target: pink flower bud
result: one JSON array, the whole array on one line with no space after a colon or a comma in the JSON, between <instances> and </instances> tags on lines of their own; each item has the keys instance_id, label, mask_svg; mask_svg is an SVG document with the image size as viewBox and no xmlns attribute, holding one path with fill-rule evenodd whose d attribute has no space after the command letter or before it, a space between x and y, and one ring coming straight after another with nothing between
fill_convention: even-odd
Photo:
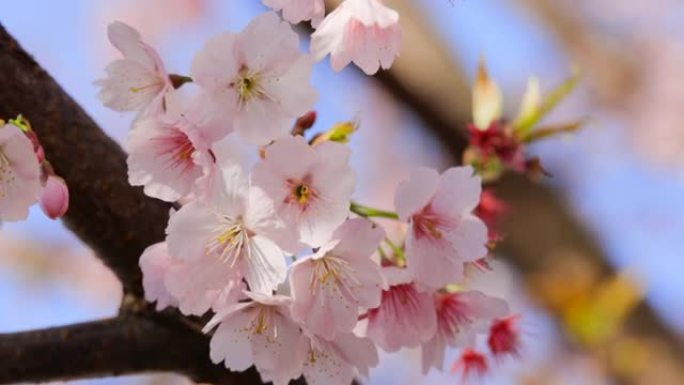
<instances>
[{"instance_id":1,"label":"pink flower bud","mask_svg":"<svg viewBox=\"0 0 684 385\"><path fill-rule=\"evenodd\" d=\"M507 317L498 319L493 322L490 328L490 333L487 342L491 351L494 356L499 357L506 355L519 356L521 341L518 326L519 315L512 315Z\"/></svg>"},{"instance_id":2,"label":"pink flower bud","mask_svg":"<svg viewBox=\"0 0 684 385\"><path fill-rule=\"evenodd\" d=\"M60 218L67 212L69 205L69 192L65 181L57 175L49 175L45 187L42 192L40 198L40 205L42 210L49 218L54 219Z\"/></svg>"}]
</instances>

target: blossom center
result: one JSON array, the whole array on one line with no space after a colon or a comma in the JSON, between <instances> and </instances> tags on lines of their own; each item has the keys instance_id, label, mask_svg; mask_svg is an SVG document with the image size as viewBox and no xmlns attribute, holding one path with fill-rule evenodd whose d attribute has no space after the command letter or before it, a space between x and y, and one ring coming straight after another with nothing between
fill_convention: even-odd
<instances>
[{"instance_id":1,"label":"blossom center","mask_svg":"<svg viewBox=\"0 0 684 385\"><path fill-rule=\"evenodd\" d=\"M355 275L355 271L351 266L349 262L331 254L327 254L322 258L313 260L313 272L311 278L310 286L312 293L321 287L326 288L340 295L346 302L356 302L357 298L353 289L360 287L361 283Z\"/></svg>"},{"instance_id":2,"label":"blossom center","mask_svg":"<svg viewBox=\"0 0 684 385\"><path fill-rule=\"evenodd\" d=\"M300 180L290 179L286 180L286 185L288 186L290 193L285 199L285 203L293 203L303 208L307 208L310 204L318 195L317 191L311 186L311 178L308 175Z\"/></svg>"},{"instance_id":3,"label":"blossom center","mask_svg":"<svg viewBox=\"0 0 684 385\"><path fill-rule=\"evenodd\" d=\"M416 238L421 238L426 237L433 240L441 240L443 237L445 232L452 230L455 226L455 221L451 218L436 213L428 206L419 213L412 217L413 228Z\"/></svg>"},{"instance_id":4,"label":"blossom center","mask_svg":"<svg viewBox=\"0 0 684 385\"><path fill-rule=\"evenodd\" d=\"M293 194L298 203L303 204L305 204L308 200L311 192L310 188L306 185L305 184L301 184L296 186L293 190Z\"/></svg>"},{"instance_id":5,"label":"blossom center","mask_svg":"<svg viewBox=\"0 0 684 385\"><path fill-rule=\"evenodd\" d=\"M251 99L255 97L265 97L265 92L262 86L261 87L260 75L257 73L250 72L248 68L244 67L239 71L238 75L234 81L230 86L235 89L238 95L238 104L243 105Z\"/></svg>"},{"instance_id":6,"label":"blossom center","mask_svg":"<svg viewBox=\"0 0 684 385\"><path fill-rule=\"evenodd\" d=\"M244 225L240 217L234 219L227 216L223 216L219 215L219 223L212 232L212 237L206 244L205 249L207 254L211 254L215 253L221 261L228 263L234 266L237 262L242 254L244 248L247 244L251 235L249 231Z\"/></svg>"},{"instance_id":7,"label":"blossom center","mask_svg":"<svg viewBox=\"0 0 684 385\"><path fill-rule=\"evenodd\" d=\"M188 172L194 167L194 163L192 157L196 150L196 149L188 136L180 130L176 128L171 128L171 133L165 136L152 139L158 146L157 155L165 157L168 168L179 168L183 172Z\"/></svg>"}]
</instances>

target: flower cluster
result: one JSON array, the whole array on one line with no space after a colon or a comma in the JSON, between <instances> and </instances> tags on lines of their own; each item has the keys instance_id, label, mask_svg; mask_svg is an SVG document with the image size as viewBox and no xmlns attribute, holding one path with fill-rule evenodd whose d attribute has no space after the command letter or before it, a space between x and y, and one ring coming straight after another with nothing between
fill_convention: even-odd
<instances>
[{"instance_id":1,"label":"flower cluster","mask_svg":"<svg viewBox=\"0 0 684 385\"><path fill-rule=\"evenodd\" d=\"M0 221L19 221L27 218L29 207L38 202L45 215L52 219L58 218L64 215L68 209L69 201L68 189L64 180L57 175L49 162L35 132L25 118L20 116L7 122L0 120Z\"/></svg>"},{"instance_id":2,"label":"flower cluster","mask_svg":"<svg viewBox=\"0 0 684 385\"><path fill-rule=\"evenodd\" d=\"M148 247L140 258L146 299L161 309L171 305L187 315L212 315L203 330L211 335L210 360L236 372L255 366L263 380L279 385L303 375L310 384L347 384L378 364L377 347L391 353L405 347L422 347L424 371L442 367L446 347L474 347L478 337L488 337L493 356L515 354L520 343L494 334L500 321L512 317L505 301L465 288L468 266L479 266L488 253L488 231L484 221L473 214L481 199L481 181L471 166L450 168L441 174L432 169L416 168L396 189L393 213L351 202L357 181L349 163L351 152L346 142L357 126L346 122L308 140L303 135L314 123L317 93L309 84L313 56L300 52L297 34L273 12L255 17L241 33L224 33L208 41L192 62L191 77L167 74L158 54L130 27L120 22L110 25L109 38L125 57L107 66L108 77L100 81L102 102L115 109L138 111L127 139L129 182L143 187L146 195L178 204L168 223L165 241ZM348 0L321 21L323 10L321 1L270 1L264 3L281 11L286 21L310 20L319 26L312 39L313 54L331 51L336 69L353 61L369 74L392 64L398 40L397 15L377 0ZM246 170L222 147L226 140L234 138L259 147L260 159ZM391 240L374 217L388 218L404 223L407 232L401 242Z\"/></svg>"}]
</instances>

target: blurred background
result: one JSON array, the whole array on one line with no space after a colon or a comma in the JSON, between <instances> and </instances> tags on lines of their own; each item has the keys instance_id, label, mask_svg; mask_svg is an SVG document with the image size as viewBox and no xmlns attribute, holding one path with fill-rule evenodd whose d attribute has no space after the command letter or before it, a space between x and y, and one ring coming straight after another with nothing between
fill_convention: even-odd
<instances>
[{"instance_id":1,"label":"blurred background","mask_svg":"<svg viewBox=\"0 0 684 385\"><path fill-rule=\"evenodd\" d=\"M359 119L362 130L352 138L353 165L360 179L354 199L383 208L391 208L394 188L413 165L445 168L455 163L456 143L449 143L470 116L469 88L479 57L486 57L491 75L502 87L509 117L516 112L529 75L538 75L546 91L566 77L575 65L585 74L581 85L547 120L552 123L588 117L590 121L579 133L542 142L530 149L552 175L537 185L522 178L506 178L496 187L500 197L512 205L503 243L491 274L473 276L469 286L507 298L521 318L525 347L519 359L500 362L483 384L684 384L684 287L681 276L684 266L684 4L679 0L626 1L614 0L434 0L428 1L386 0L401 12L404 40L401 56L392 71L376 79L362 76L352 67L336 75L325 61L316 65L312 82L320 91L318 131L342 120ZM93 81L104 75L104 66L119 55L106 40L106 24L118 19L135 27L161 54L170 72L187 74L193 56L208 38L226 30L240 30L255 15L265 11L258 0L184 0L50 1L26 0L4 4L0 22L114 139L123 140L133 116L110 111L99 103ZM60 325L116 315L122 291L114 276L67 230L34 210L26 223L4 223L0 235L0 333ZM421 376L418 351L406 351L384 357L367 382L371 384L455 384L461 376L447 372ZM184 384L188 381L172 375L145 375L74 382L84 384ZM255 149L228 143L249 164ZM447 369L459 354L456 350L447 354Z\"/></svg>"}]
</instances>

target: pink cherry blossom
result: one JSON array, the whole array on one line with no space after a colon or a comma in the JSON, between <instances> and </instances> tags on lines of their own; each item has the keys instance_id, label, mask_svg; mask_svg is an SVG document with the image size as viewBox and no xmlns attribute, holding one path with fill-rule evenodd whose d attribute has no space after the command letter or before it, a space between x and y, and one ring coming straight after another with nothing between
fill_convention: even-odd
<instances>
[{"instance_id":1,"label":"pink cherry blossom","mask_svg":"<svg viewBox=\"0 0 684 385\"><path fill-rule=\"evenodd\" d=\"M311 20L311 24L315 27L318 26L323 19L325 12L325 5L324 0L262 0L263 4L277 11L282 10L282 15L285 20L292 24L297 24L303 21Z\"/></svg>"},{"instance_id":2,"label":"pink cherry blossom","mask_svg":"<svg viewBox=\"0 0 684 385\"><path fill-rule=\"evenodd\" d=\"M504 300L487 296L478 291L464 291L466 292L444 293L439 292L434 294L434 304L437 316L437 332L429 341L422 343L422 369L426 374L432 366L442 371L446 346L457 347L474 347L476 334L486 334L491 321L508 313L508 305Z\"/></svg>"},{"instance_id":3,"label":"pink cherry blossom","mask_svg":"<svg viewBox=\"0 0 684 385\"><path fill-rule=\"evenodd\" d=\"M489 335L487 341L487 343L493 355L498 358L503 356L510 355L515 357L519 356L522 343L518 324L520 317L519 315L510 315L510 316L499 318L493 321L489 329Z\"/></svg>"},{"instance_id":4,"label":"pink cherry blossom","mask_svg":"<svg viewBox=\"0 0 684 385\"><path fill-rule=\"evenodd\" d=\"M129 133L127 144L130 153L127 161L128 165L129 183L135 186L144 186L144 191L146 195L166 201L172 202L190 194L198 188L197 184L199 179L211 172L215 162L215 158L211 151L210 143L202 136L196 125L180 113L171 113L140 119L135 122L132 129Z\"/></svg>"},{"instance_id":5,"label":"pink cherry blossom","mask_svg":"<svg viewBox=\"0 0 684 385\"><path fill-rule=\"evenodd\" d=\"M462 279L464 263L475 261L487 255L487 228L481 220L472 214L473 209L479 204L481 189L480 177L473 175L473 169L468 166L451 168L444 172L441 176L434 170L421 168L414 170L409 179L398 186L395 196L395 205L400 218L409 222L410 228L407 235L406 246L407 267L413 274L417 282L423 285L436 288L446 284L457 282Z\"/></svg>"},{"instance_id":6,"label":"pink cherry blossom","mask_svg":"<svg viewBox=\"0 0 684 385\"><path fill-rule=\"evenodd\" d=\"M170 306L178 307L178 302L176 298L170 294L165 285L165 277L170 267L180 262L169 255L166 242L160 242L146 248L139 260L139 264L143 274L143 286L146 300L150 302L156 302L156 308L158 311Z\"/></svg>"},{"instance_id":7,"label":"pink cherry blossom","mask_svg":"<svg viewBox=\"0 0 684 385\"><path fill-rule=\"evenodd\" d=\"M62 217L67 211L69 207L69 191L65 181L61 177L54 175L49 175L40 196L40 206L45 215L52 219L56 219Z\"/></svg>"},{"instance_id":8,"label":"pink cherry blossom","mask_svg":"<svg viewBox=\"0 0 684 385\"><path fill-rule=\"evenodd\" d=\"M406 270L394 267L387 267L382 270L390 287L383 292L380 307L368 311L368 321L367 334L379 347L388 352L394 352L403 347L416 347L433 337L437 329L436 314L432 297L429 293L419 292L411 277Z\"/></svg>"},{"instance_id":9,"label":"pink cherry blossom","mask_svg":"<svg viewBox=\"0 0 684 385\"><path fill-rule=\"evenodd\" d=\"M292 268L290 278L290 285L293 298L292 311L293 319L301 324L309 331L329 340L333 338L337 332L351 332L357 323L360 308L374 308L380 305L381 294L384 284L379 265L370 258L377 248L384 235L384 231L378 227L374 227L367 219L356 218L347 221L334 232L333 241L323 246L313 255L297 261Z\"/></svg>"},{"instance_id":10,"label":"pink cherry blossom","mask_svg":"<svg viewBox=\"0 0 684 385\"><path fill-rule=\"evenodd\" d=\"M286 230L274 215L272 203L264 194L262 190L256 187L248 187L246 180L236 181L233 170L228 169L221 172L221 183L223 183L225 194L215 194L212 201L193 200L171 216L167 229L167 240L171 255L182 260L196 260L209 256L228 266L229 270L235 271L238 279L245 278L251 290L269 293L286 279L286 252L281 248L288 236ZM276 244L276 239L284 241ZM225 279L230 280L230 274Z\"/></svg>"},{"instance_id":11,"label":"pink cherry blossom","mask_svg":"<svg viewBox=\"0 0 684 385\"><path fill-rule=\"evenodd\" d=\"M6 124L0 128L0 220L7 221L15 221L27 219L29 207L38 200L42 189L40 178L40 166L32 143L19 128L11 124Z\"/></svg>"},{"instance_id":12,"label":"pink cherry blossom","mask_svg":"<svg viewBox=\"0 0 684 385\"><path fill-rule=\"evenodd\" d=\"M291 320L289 311L290 301L289 297L278 295L271 296L257 293L246 292L252 301L235 304L217 313L203 330L207 332L217 327L210 341L210 356L213 363L224 361L226 368L235 371L243 371L254 365L261 375L264 381L271 381L276 385L287 385L290 380L297 378L301 375L306 349L306 340L297 324Z\"/></svg>"},{"instance_id":13,"label":"pink cherry blossom","mask_svg":"<svg viewBox=\"0 0 684 385\"><path fill-rule=\"evenodd\" d=\"M300 52L298 37L289 24L282 22L274 13L270 12L254 18L241 34L225 33L210 40L195 58L192 65L192 77L202 90L195 104L195 113L204 123L205 131L211 140L217 140L235 130L245 139L255 144L264 145L288 134L294 120L312 108L317 98L317 92L308 84L313 62L309 56Z\"/></svg>"},{"instance_id":14,"label":"pink cherry blossom","mask_svg":"<svg viewBox=\"0 0 684 385\"><path fill-rule=\"evenodd\" d=\"M318 61L330 53L333 70L339 71L352 61L367 74L371 75L377 72L381 66L384 70L390 68L398 54L401 38L401 31L399 25L399 13L387 7L379 0L346 0L327 16L312 35L311 44L311 52Z\"/></svg>"},{"instance_id":15,"label":"pink cherry blossom","mask_svg":"<svg viewBox=\"0 0 684 385\"><path fill-rule=\"evenodd\" d=\"M465 348L462 352L459 358L452 366L451 371L454 372L462 372L461 381L464 385L468 383L468 379L480 379L486 375L490 369L487 358L484 354L471 348Z\"/></svg>"},{"instance_id":16,"label":"pink cherry blossom","mask_svg":"<svg viewBox=\"0 0 684 385\"><path fill-rule=\"evenodd\" d=\"M240 271L212 255L204 255L196 259L179 260L168 268L164 277L164 287L177 301L177 306L182 313L188 315L202 315L210 309L217 310L238 302L245 287L241 281Z\"/></svg>"},{"instance_id":17,"label":"pink cherry blossom","mask_svg":"<svg viewBox=\"0 0 684 385\"><path fill-rule=\"evenodd\" d=\"M102 87L98 95L105 106L117 111L141 111L145 114L154 115L163 112L163 102L165 94L174 89L159 55L153 48L143 41L138 31L123 22L116 22L109 25L108 34L111 44L123 54L124 58L112 62L106 67L107 77L96 81L95 84Z\"/></svg>"},{"instance_id":18,"label":"pink cherry blossom","mask_svg":"<svg viewBox=\"0 0 684 385\"><path fill-rule=\"evenodd\" d=\"M308 385L349 385L353 380L356 373L367 376L371 367L377 366L379 361L376 347L370 339L358 337L351 333L338 334L333 340L326 340L314 335L309 337L303 369L303 373Z\"/></svg>"},{"instance_id":19,"label":"pink cherry blossom","mask_svg":"<svg viewBox=\"0 0 684 385\"><path fill-rule=\"evenodd\" d=\"M166 241L150 246L145 250L140 259L140 266L143 273L143 285L146 299L150 302L157 302L157 310L161 310L168 306L178 307L183 314L190 315L203 315L210 309L217 310L238 302L241 298L244 287L239 278L235 269L210 255L190 260L183 260L170 256Z\"/></svg>"},{"instance_id":20,"label":"pink cherry blossom","mask_svg":"<svg viewBox=\"0 0 684 385\"><path fill-rule=\"evenodd\" d=\"M327 242L336 228L343 223L348 215L351 195L355 186L355 176L348 164L350 150L343 144L327 141L311 148L301 136L289 136L276 141L265 150L265 159L256 164L252 172L252 182L263 189L274 202L275 210L283 221L289 226L293 226L298 230L300 241L314 247L320 246Z\"/></svg>"}]
</instances>

